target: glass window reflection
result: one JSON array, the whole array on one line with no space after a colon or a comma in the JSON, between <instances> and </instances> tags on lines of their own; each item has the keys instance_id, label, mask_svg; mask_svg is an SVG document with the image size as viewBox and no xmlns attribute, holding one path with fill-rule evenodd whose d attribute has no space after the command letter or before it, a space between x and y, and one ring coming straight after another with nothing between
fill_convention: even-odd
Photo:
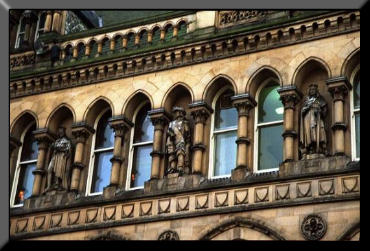
<instances>
[{"instance_id":1,"label":"glass window reflection","mask_svg":"<svg viewBox=\"0 0 370 251\"><path fill-rule=\"evenodd\" d=\"M280 100L280 96L277 90L279 86L272 83L264 88L261 92L260 94L258 110L259 115L258 118L258 122L261 123L270 122L280 120L284 119L283 118L283 113L284 111L283 106Z\"/></svg>"},{"instance_id":2,"label":"glass window reflection","mask_svg":"<svg viewBox=\"0 0 370 251\"><path fill-rule=\"evenodd\" d=\"M114 144L114 132L112 128L110 128L109 124L109 120L111 116L111 112L109 111L104 114L99 121L98 124L96 135L96 141L95 148L98 149L112 147Z\"/></svg>"}]
</instances>

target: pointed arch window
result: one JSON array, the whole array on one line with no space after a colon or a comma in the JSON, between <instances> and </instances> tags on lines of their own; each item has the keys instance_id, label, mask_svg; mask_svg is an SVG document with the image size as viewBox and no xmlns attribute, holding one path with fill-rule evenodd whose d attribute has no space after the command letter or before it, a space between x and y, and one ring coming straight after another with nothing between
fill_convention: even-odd
<instances>
[{"instance_id":1,"label":"pointed arch window","mask_svg":"<svg viewBox=\"0 0 370 251\"><path fill-rule=\"evenodd\" d=\"M283 157L283 139L282 135L283 131L283 116L284 110L283 105L280 100L280 96L277 90L279 88L279 84L273 81L268 81L267 84L263 85L257 94L258 100L258 108L256 110L255 141L255 150L254 163L255 171L258 172L272 171L278 169Z\"/></svg>"},{"instance_id":2,"label":"pointed arch window","mask_svg":"<svg viewBox=\"0 0 370 251\"><path fill-rule=\"evenodd\" d=\"M354 130L352 130L352 155L354 160L359 160L360 158L360 71L358 68L358 70L355 74L353 81L352 98L351 96L352 102L352 128L354 128Z\"/></svg>"},{"instance_id":3,"label":"pointed arch window","mask_svg":"<svg viewBox=\"0 0 370 251\"><path fill-rule=\"evenodd\" d=\"M213 108L215 112L212 118L211 145L210 153L211 153L209 173L209 177L223 177L231 175L231 170L236 166L236 153L237 147L236 143L237 135L238 114L236 109L231 102L231 98L235 93L229 89L223 89L216 94L213 104Z\"/></svg>"},{"instance_id":4,"label":"pointed arch window","mask_svg":"<svg viewBox=\"0 0 370 251\"><path fill-rule=\"evenodd\" d=\"M37 27L35 38L35 42L39 36L44 33L45 27L46 16L46 12L41 12L43 13L40 13L38 17Z\"/></svg>"},{"instance_id":5,"label":"pointed arch window","mask_svg":"<svg viewBox=\"0 0 370 251\"><path fill-rule=\"evenodd\" d=\"M24 17L21 17L20 21L19 22L17 34L15 45L15 48L19 48L23 43L25 34L25 22Z\"/></svg>"},{"instance_id":6,"label":"pointed arch window","mask_svg":"<svg viewBox=\"0 0 370 251\"><path fill-rule=\"evenodd\" d=\"M130 162L129 166L130 168L127 182L126 183L127 189L132 189L141 188L144 186L144 182L150 179L151 165L151 156L150 154L152 151L154 128L150 119L148 112L150 109L150 104L146 103L138 109L134 117L135 125L132 129L131 138L130 157L129 155Z\"/></svg>"},{"instance_id":7,"label":"pointed arch window","mask_svg":"<svg viewBox=\"0 0 370 251\"><path fill-rule=\"evenodd\" d=\"M92 144L93 148L92 155L90 159L90 163L87 194L90 195L100 194L103 192L103 188L109 185L110 180L111 166L112 165L110 160L113 156L114 140L114 133L113 129L109 125L109 120L112 116L110 108L102 112L98 117L95 123L94 128L96 130L96 134L94 135Z\"/></svg>"},{"instance_id":8,"label":"pointed arch window","mask_svg":"<svg viewBox=\"0 0 370 251\"><path fill-rule=\"evenodd\" d=\"M15 173L11 196L11 206L13 207L22 206L25 199L29 198L31 196L32 192L34 176L32 172L36 169L38 152L38 146L37 142L34 137L32 132L36 129L35 123L30 124L21 137L22 147L20 147L18 157L17 164L17 168Z\"/></svg>"}]
</instances>

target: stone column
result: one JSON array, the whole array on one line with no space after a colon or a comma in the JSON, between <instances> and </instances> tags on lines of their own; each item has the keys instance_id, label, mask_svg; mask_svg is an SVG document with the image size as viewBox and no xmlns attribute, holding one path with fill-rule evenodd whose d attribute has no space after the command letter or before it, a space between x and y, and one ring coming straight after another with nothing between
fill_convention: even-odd
<instances>
[{"instance_id":1,"label":"stone column","mask_svg":"<svg viewBox=\"0 0 370 251\"><path fill-rule=\"evenodd\" d=\"M101 54L102 56L102 41L100 41L99 40L97 49L97 53L96 57L100 56Z\"/></svg>"},{"instance_id":2,"label":"stone column","mask_svg":"<svg viewBox=\"0 0 370 251\"><path fill-rule=\"evenodd\" d=\"M77 44L74 48L73 46L72 59L71 60L72 62L77 60L78 56L78 46Z\"/></svg>"},{"instance_id":3,"label":"stone column","mask_svg":"<svg viewBox=\"0 0 370 251\"><path fill-rule=\"evenodd\" d=\"M166 30L165 32L165 29L161 29L160 32L160 42L164 42L165 34Z\"/></svg>"},{"instance_id":4,"label":"stone column","mask_svg":"<svg viewBox=\"0 0 370 251\"><path fill-rule=\"evenodd\" d=\"M47 32L51 31L52 23L52 11L48 10L50 11L45 12L47 13L46 16L44 28L44 31Z\"/></svg>"},{"instance_id":5,"label":"stone column","mask_svg":"<svg viewBox=\"0 0 370 251\"><path fill-rule=\"evenodd\" d=\"M114 197L116 189L118 188L119 184L120 175L120 171L121 165L124 160L122 158L122 144L124 140L124 136L129 129L133 126L133 123L126 118L122 116L117 116L109 120L110 126L114 131L115 135L114 143L113 156L110 160L112 164L111 170L110 183L108 186L103 189L103 198L110 198Z\"/></svg>"},{"instance_id":6,"label":"stone column","mask_svg":"<svg viewBox=\"0 0 370 251\"><path fill-rule=\"evenodd\" d=\"M152 31L149 31L148 34L148 40L147 40L150 45L152 42L153 35Z\"/></svg>"},{"instance_id":7,"label":"stone column","mask_svg":"<svg viewBox=\"0 0 370 251\"><path fill-rule=\"evenodd\" d=\"M140 35L138 34L136 34L135 37L134 44L136 47L139 46L140 39Z\"/></svg>"},{"instance_id":8,"label":"stone column","mask_svg":"<svg viewBox=\"0 0 370 251\"><path fill-rule=\"evenodd\" d=\"M41 189L42 179L46 172L46 171L44 167L45 163L45 159L49 144L55 140L55 136L53 136L46 130L48 129L38 129L40 130L33 131L34 136L38 143L38 155L36 169L32 172L34 175L34 180L32 192L32 197L39 196L41 191Z\"/></svg>"},{"instance_id":9,"label":"stone column","mask_svg":"<svg viewBox=\"0 0 370 251\"><path fill-rule=\"evenodd\" d=\"M154 127L153 150L151 153L152 158L151 173L151 180L155 179L159 179L160 169L160 163L161 159L164 155L162 147L164 128L169 122L170 121L170 117L165 111L163 108L159 108L161 109L157 109L149 111L148 113L150 117Z\"/></svg>"},{"instance_id":10,"label":"stone column","mask_svg":"<svg viewBox=\"0 0 370 251\"><path fill-rule=\"evenodd\" d=\"M232 180L237 180L237 181L241 180L247 176L252 171L247 167L248 156L247 158L248 152L248 147L250 143L248 136L248 117L250 109L256 106L256 102L253 97L248 94L242 94L240 95L236 95L231 98L233 104L238 111L238 123L237 138L236 142L237 146L237 155L236 168L232 172Z\"/></svg>"},{"instance_id":11,"label":"stone column","mask_svg":"<svg viewBox=\"0 0 370 251\"><path fill-rule=\"evenodd\" d=\"M84 57L87 58L89 57L90 53L90 44L86 44L85 49L85 53Z\"/></svg>"},{"instance_id":12,"label":"stone column","mask_svg":"<svg viewBox=\"0 0 370 251\"><path fill-rule=\"evenodd\" d=\"M110 41L110 51L109 52L110 54L114 52L115 48L115 40L113 37Z\"/></svg>"},{"instance_id":13,"label":"stone column","mask_svg":"<svg viewBox=\"0 0 370 251\"><path fill-rule=\"evenodd\" d=\"M128 39L126 35L124 37L123 35L122 42L122 49L123 51L127 49L127 47Z\"/></svg>"},{"instance_id":14,"label":"stone column","mask_svg":"<svg viewBox=\"0 0 370 251\"><path fill-rule=\"evenodd\" d=\"M190 111L195 123L194 128L194 134L192 150L193 150L192 165L192 170L193 174L202 174L203 153L205 149L204 140L204 126L207 119L213 111L213 110L207 103L203 102L196 102L189 105Z\"/></svg>"},{"instance_id":15,"label":"stone column","mask_svg":"<svg viewBox=\"0 0 370 251\"><path fill-rule=\"evenodd\" d=\"M76 145L73 165L72 166L72 174L71 179L70 190L74 192L78 192L79 185L80 181L80 177L81 171L86 166L83 164L84 156L84 150L86 141L90 135L94 133L96 131L95 130L84 122L80 122L82 123L77 123L72 125L72 135L75 137L76 141Z\"/></svg>"},{"instance_id":16,"label":"stone column","mask_svg":"<svg viewBox=\"0 0 370 251\"><path fill-rule=\"evenodd\" d=\"M334 149L334 155L345 155L345 142L344 135L347 128L347 124L345 120L344 107L345 97L352 88L346 77L339 77L331 78L326 81L328 88L328 90L331 94L333 98L333 121L332 128L334 136L334 143L333 141Z\"/></svg>"},{"instance_id":17,"label":"stone column","mask_svg":"<svg viewBox=\"0 0 370 251\"><path fill-rule=\"evenodd\" d=\"M175 26L173 30L173 38L171 39L176 40L177 40L178 36L178 31L179 27L177 26Z\"/></svg>"},{"instance_id":18,"label":"stone column","mask_svg":"<svg viewBox=\"0 0 370 251\"><path fill-rule=\"evenodd\" d=\"M61 11L54 11L53 18L52 27L52 31L59 33L61 33Z\"/></svg>"},{"instance_id":19,"label":"stone column","mask_svg":"<svg viewBox=\"0 0 370 251\"><path fill-rule=\"evenodd\" d=\"M31 35L31 29L32 23L37 22L38 17L37 16L34 12L35 11L27 10L23 13L25 25L25 28L24 43L29 46L31 46L33 43Z\"/></svg>"},{"instance_id":20,"label":"stone column","mask_svg":"<svg viewBox=\"0 0 370 251\"><path fill-rule=\"evenodd\" d=\"M278 89L280 95L280 99L284 106L284 131L282 135L284 139L283 152L283 162L294 161L294 141L297 137L297 133L294 127L294 113L295 107L302 97L302 95L295 86L291 85L289 86L285 86Z\"/></svg>"}]
</instances>

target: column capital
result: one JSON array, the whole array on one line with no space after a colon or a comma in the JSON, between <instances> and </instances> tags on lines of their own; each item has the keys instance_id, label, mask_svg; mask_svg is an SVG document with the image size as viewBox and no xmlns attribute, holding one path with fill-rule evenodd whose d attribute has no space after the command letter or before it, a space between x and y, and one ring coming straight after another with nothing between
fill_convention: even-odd
<instances>
[{"instance_id":1,"label":"column capital","mask_svg":"<svg viewBox=\"0 0 370 251\"><path fill-rule=\"evenodd\" d=\"M288 85L290 86L285 86L281 87L277 90L280 95L280 100L281 100L283 104L285 109L294 109L295 105L300 101L303 95L302 94L297 88L297 87L293 85Z\"/></svg>"},{"instance_id":2,"label":"column capital","mask_svg":"<svg viewBox=\"0 0 370 251\"><path fill-rule=\"evenodd\" d=\"M242 94L236 95L231 97L231 99L233 106L237 108L240 117L241 116L248 116L249 110L256 106L257 104L257 103L253 97L248 93L244 93L246 94Z\"/></svg>"},{"instance_id":3,"label":"column capital","mask_svg":"<svg viewBox=\"0 0 370 251\"><path fill-rule=\"evenodd\" d=\"M334 99L334 101L339 100L343 100L345 95L349 94L348 93L352 88L352 87L347 78L343 76L341 76L332 78L326 80L326 85L327 83L328 90L331 94Z\"/></svg>"},{"instance_id":4,"label":"column capital","mask_svg":"<svg viewBox=\"0 0 370 251\"><path fill-rule=\"evenodd\" d=\"M39 149L46 149L51 142L54 142L57 137L53 134L49 132L47 128L42 128L44 129L38 129L32 132L38 144Z\"/></svg>"},{"instance_id":5,"label":"column capital","mask_svg":"<svg viewBox=\"0 0 370 251\"><path fill-rule=\"evenodd\" d=\"M207 103L203 101L200 101L189 104L188 107L190 108L190 112L194 119L195 119L195 123L202 123L204 124L208 117L213 113L213 109Z\"/></svg>"},{"instance_id":6,"label":"column capital","mask_svg":"<svg viewBox=\"0 0 370 251\"><path fill-rule=\"evenodd\" d=\"M110 127L114 130L116 136L122 137L125 133L128 130L135 125L130 121L130 120L125 117L121 115L122 116L116 116L109 119L109 123Z\"/></svg>"},{"instance_id":7,"label":"column capital","mask_svg":"<svg viewBox=\"0 0 370 251\"><path fill-rule=\"evenodd\" d=\"M92 134L96 131L95 130L85 122L77 122L79 123L74 123L71 128L72 130L72 135L76 138L77 142L84 143L87 138Z\"/></svg>"},{"instance_id":8,"label":"column capital","mask_svg":"<svg viewBox=\"0 0 370 251\"><path fill-rule=\"evenodd\" d=\"M170 122L171 120L171 115L167 113L164 109L165 108L160 108L158 109L150 110L148 113L152 122L155 127L155 129L163 129L164 125Z\"/></svg>"}]
</instances>

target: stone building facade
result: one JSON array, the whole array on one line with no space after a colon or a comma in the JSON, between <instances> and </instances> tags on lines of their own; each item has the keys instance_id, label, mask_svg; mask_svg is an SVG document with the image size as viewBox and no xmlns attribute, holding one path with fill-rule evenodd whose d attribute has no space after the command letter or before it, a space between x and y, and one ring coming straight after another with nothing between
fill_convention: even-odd
<instances>
[{"instance_id":1,"label":"stone building facade","mask_svg":"<svg viewBox=\"0 0 370 251\"><path fill-rule=\"evenodd\" d=\"M62 11L25 11L10 12L11 27L10 48L10 79L10 235L10 239L67 240L314 240L360 240L360 11L171 11L98 28L90 16ZM326 112L319 115L312 107L311 132L302 129L305 102L313 85L325 104ZM58 157L57 143L63 136L70 145L70 152ZM74 32L65 32L70 25L67 13L82 28ZM309 149L301 142L309 133L314 140ZM170 136L169 123L174 123L175 136ZM66 189L60 185L65 176L68 184ZM64 128L65 136L58 135L60 126ZM57 169L65 174L61 179L57 174ZM41 15L45 15L44 24L40 26ZM37 31L41 27L44 32L36 37ZM51 63L53 50L58 52ZM168 171L173 162L175 168Z\"/></svg>"}]
</instances>

